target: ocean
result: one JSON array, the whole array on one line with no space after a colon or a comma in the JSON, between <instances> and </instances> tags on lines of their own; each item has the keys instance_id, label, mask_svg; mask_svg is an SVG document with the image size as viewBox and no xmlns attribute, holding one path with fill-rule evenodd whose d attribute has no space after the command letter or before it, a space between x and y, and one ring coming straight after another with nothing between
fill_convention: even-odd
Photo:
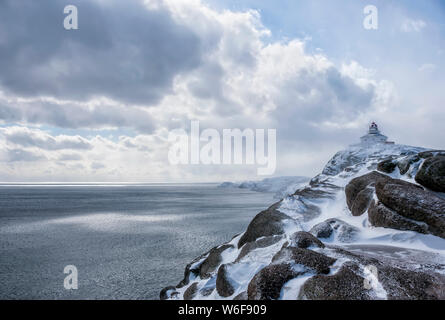
<instances>
[{"instance_id":1,"label":"ocean","mask_svg":"<svg viewBox=\"0 0 445 320\"><path fill-rule=\"evenodd\" d=\"M274 202L272 193L258 193L243 189L217 188L217 184L154 184L150 185L46 185L29 186L0 185L0 299L159 299L159 290L168 285L176 285L182 278L186 264L204 252L231 239L235 235L244 231L251 219ZM67 290L64 286L64 268L69 265L75 266L78 274L78 290Z\"/></svg>"}]
</instances>

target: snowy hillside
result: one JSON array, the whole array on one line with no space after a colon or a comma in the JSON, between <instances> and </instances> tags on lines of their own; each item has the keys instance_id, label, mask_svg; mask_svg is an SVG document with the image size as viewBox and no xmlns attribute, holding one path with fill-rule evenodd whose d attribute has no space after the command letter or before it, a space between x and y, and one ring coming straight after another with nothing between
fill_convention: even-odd
<instances>
[{"instance_id":1,"label":"snowy hillside","mask_svg":"<svg viewBox=\"0 0 445 320\"><path fill-rule=\"evenodd\" d=\"M162 299L445 299L445 218L444 177L445 152L433 152L422 148L386 143L369 143L368 139L366 144L355 145L336 154L327 164L322 172L296 191L256 216L243 234L235 236L230 242L215 248L195 260L187 266L184 280L175 287L167 287L160 293ZM432 172L439 172L439 176L428 176L422 179L422 175L427 175ZM423 187L417 182L422 181Z\"/></svg>"},{"instance_id":2,"label":"snowy hillside","mask_svg":"<svg viewBox=\"0 0 445 320\"><path fill-rule=\"evenodd\" d=\"M299 188L305 184L311 179L308 177L296 176L267 178L260 181L247 181L235 183L236 182L225 182L218 186L220 188L236 188L247 189L252 191L261 192L268 192L275 193L274 197L277 199L280 199L290 194L292 194Z\"/></svg>"}]
</instances>

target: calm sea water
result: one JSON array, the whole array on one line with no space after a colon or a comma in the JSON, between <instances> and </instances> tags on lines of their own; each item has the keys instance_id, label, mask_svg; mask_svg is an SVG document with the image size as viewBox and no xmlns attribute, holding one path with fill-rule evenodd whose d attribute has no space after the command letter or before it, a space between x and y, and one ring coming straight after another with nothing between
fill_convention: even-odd
<instances>
[{"instance_id":1,"label":"calm sea water","mask_svg":"<svg viewBox=\"0 0 445 320\"><path fill-rule=\"evenodd\" d=\"M181 280L186 263L213 247L231 239L234 235L243 231L253 216L273 202L273 195L237 189L218 189L215 184L195 185L59 186L0 186L0 299L158 299L160 290L167 285L175 285ZM75 265L78 271L78 290L64 290L63 282L66 275L63 271L66 265Z\"/></svg>"}]
</instances>

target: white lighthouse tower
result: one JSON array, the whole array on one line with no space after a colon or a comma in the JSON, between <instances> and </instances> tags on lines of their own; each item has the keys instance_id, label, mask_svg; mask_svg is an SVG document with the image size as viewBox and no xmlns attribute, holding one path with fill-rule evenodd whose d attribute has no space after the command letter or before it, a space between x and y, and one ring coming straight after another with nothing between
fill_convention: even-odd
<instances>
[{"instance_id":1,"label":"white lighthouse tower","mask_svg":"<svg viewBox=\"0 0 445 320\"><path fill-rule=\"evenodd\" d=\"M377 124L373 121L369 127L368 133L360 138L361 140L361 144L364 145L370 145L382 143L385 144L392 144L392 142L388 142L388 137L382 134L381 133L379 129Z\"/></svg>"}]
</instances>

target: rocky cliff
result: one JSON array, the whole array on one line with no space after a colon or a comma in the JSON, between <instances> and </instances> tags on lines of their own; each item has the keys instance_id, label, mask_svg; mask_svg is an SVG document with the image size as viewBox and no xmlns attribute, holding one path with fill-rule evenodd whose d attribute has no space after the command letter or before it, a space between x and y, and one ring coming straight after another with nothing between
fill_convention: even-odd
<instances>
[{"instance_id":1,"label":"rocky cliff","mask_svg":"<svg viewBox=\"0 0 445 320\"><path fill-rule=\"evenodd\" d=\"M192 261L185 269L184 279L176 286L167 287L160 292L161 299L401 299L445 299L445 152L394 144L377 143L373 145L356 145L337 153L328 163L322 172L305 185L259 214L252 220L245 232L236 236L229 242L213 249Z\"/></svg>"}]
</instances>

